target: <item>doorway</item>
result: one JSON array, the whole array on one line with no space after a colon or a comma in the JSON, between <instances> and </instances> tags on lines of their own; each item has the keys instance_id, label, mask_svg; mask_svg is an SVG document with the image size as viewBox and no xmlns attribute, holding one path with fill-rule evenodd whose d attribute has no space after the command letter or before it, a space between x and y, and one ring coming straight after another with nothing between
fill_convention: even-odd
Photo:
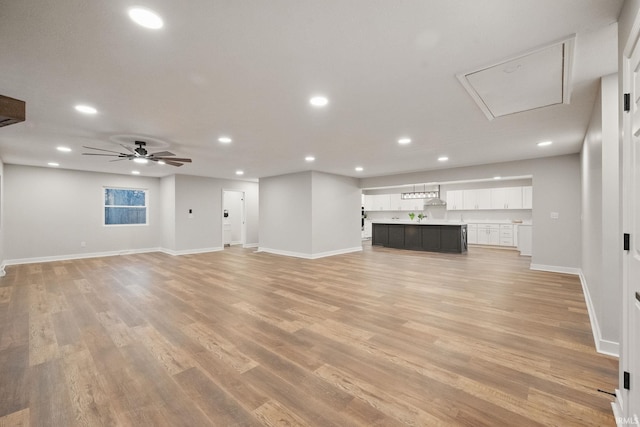
<instances>
[{"instance_id":1,"label":"doorway","mask_svg":"<svg viewBox=\"0 0 640 427\"><path fill-rule=\"evenodd\" d=\"M222 227L223 247L228 247L234 245L244 245L246 242L246 229L245 206L245 194L243 191L231 190L223 190L222 205Z\"/></svg>"}]
</instances>

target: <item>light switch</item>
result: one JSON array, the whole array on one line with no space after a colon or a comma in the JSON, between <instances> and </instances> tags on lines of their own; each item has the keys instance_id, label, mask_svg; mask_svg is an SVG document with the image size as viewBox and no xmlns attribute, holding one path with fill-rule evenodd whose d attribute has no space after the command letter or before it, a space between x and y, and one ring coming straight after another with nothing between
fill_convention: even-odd
<instances>
[{"instance_id":1,"label":"light switch","mask_svg":"<svg viewBox=\"0 0 640 427\"><path fill-rule=\"evenodd\" d=\"M550 218L553 219L558 219L559 217L559 213L557 212L551 212L550 214Z\"/></svg>"}]
</instances>

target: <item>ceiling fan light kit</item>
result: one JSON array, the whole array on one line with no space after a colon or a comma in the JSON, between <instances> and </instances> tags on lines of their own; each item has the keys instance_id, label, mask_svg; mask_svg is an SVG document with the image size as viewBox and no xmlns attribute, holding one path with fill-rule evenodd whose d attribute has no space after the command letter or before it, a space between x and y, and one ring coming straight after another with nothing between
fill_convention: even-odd
<instances>
[{"instance_id":1,"label":"ceiling fan light kit","mask_svg":"<svg viewBox=\"0 0 640 427\"><path fill-rule=\"evenodd\" d=\"M189 158L181 158L173 157L176 155L168 151L163 151L149 154L146 148L146 141L135 141L136 149L123 144L119 144L129 152L125 153L93 147L83 146L83 148L100 151L106 153L81 153L84 155L115 157L117 158L109 161L133 160L137 163L148 163L149 161L179 167L186 163L190 163L193 161Z\"/></svg>"}]
</instances>

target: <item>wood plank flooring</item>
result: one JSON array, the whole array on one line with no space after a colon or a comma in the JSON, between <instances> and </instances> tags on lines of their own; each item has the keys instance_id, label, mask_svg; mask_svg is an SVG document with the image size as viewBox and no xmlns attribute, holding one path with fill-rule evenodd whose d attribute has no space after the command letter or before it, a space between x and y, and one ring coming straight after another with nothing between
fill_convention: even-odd
<instances>
[{"instance_id":1,"label":"wood plank flooring","mask_svg":"<svg viewBox=\"0 0 640 427\"><path fill-rule=\"evenodd\" d=\"M7 267L7 276L0 279L0 426L375 426L615 426L609 397L596 389L613 390L617 383L617 359L596 354L580 281L574 276L528 270L529 259L511 251L472 247L467 254L442 254L394 250L366 245L363 252L314 260L289 258L233 247L222 252L174 257L160 253L119 256Z\"/></svg>"}]
</instances>

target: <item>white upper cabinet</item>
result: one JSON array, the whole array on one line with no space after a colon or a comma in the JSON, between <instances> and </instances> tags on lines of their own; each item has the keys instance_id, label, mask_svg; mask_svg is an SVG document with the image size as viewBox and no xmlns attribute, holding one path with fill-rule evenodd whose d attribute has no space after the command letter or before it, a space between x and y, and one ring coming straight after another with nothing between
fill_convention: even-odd
<instances>
[{"instance_id":1,"label":"white upper cabinet","mask_svg":"<svg viewBox=\"0 0 640 427\"><path fill-rule=\"evenodd\" d=\"M523 209L523 187L508 187L506 188L495 188L491 189L491 209Z\"/></svg>"},{"instance_id":2,"label":"white upper cabinet","mask_svg":"<svg viewBox=\"0 0 640 427\"><path fill-rule=\"evenodd\" d=\"M491 189L475 189L473 190L463 190L463 205L465 210L472 210L491 209Z\"/></svg>"},{"instance_id":3,"label":"white upper cabinet","mask_svg":"<svg viewBox=\"0 0 640 427\"><path fill-rule=\"evenodd\" d=\"M401 196L398 192L394 194L390 194L388 195L389 199L389 210L394 211L398 211L403 210L403 205L402 201Z\"/></svg>"},{"instance_id":4,"label":"white upper cabinet","mask_svg":"<svg viewBox=\"0 0 640 427\"><path fill-rule=\"evenodd\" d=\"M523 206L523 209L532 209L532 186L524 186L526 187L522 187Z\"/></svg>"},{"instance_id":5,"label":"white upper cabinet","mask_svg":"<svg viewBox=\"0 0 640 427\"><path fill-rule=\"evenodd\" d=\"M464 200L463 196L464 190L454 190L452 191L447 191L446 194L447 210L464 210Z\"/></svg>"},{"instance_id":6,"label":"white upper cabinet","mask_svg":"<svg viewBox=\"0 0 640 427\"><path fill-rule=\"evenodd\" d=\"M366 211L386 211L390 210L391 202L389 194L382 194L380 195L365 195L365 202L364 206Z\"/></svg>"}]
</instances>

